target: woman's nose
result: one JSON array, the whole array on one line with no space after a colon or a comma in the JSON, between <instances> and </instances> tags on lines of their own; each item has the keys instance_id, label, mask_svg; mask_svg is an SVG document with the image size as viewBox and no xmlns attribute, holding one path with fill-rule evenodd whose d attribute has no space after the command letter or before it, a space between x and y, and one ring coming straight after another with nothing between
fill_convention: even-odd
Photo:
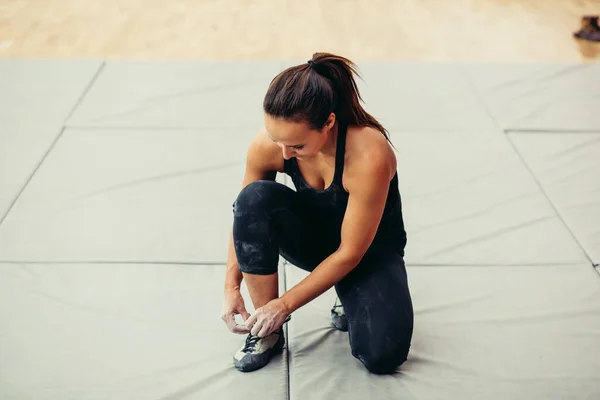
<instances>
[{"instance_id":1,"label":"woman's nose","mask_svg":"<svg viewBox=\"0 0 600 400\"><path fill-rule=\"evenodd\" d=\"M295 153L293 150L285 146L282 146L283 156L286 160L290 159Z\"/></svg>"}]
</instances>

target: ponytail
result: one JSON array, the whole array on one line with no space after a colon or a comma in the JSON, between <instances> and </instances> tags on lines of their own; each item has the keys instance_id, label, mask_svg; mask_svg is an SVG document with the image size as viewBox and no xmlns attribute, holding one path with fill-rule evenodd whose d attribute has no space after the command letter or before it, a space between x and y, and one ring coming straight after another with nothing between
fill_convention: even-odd
<instances>
[{"instance_id":1,"label":"ponytail","mask_svg":"<svg viewBox=\"0 0 600 400\"><path fill-rule=\"evenodd\" d=\"M315 53L307 63L291 67L283 71L274 78L269 86L263 102L263 109L268 115L296 122L306 122L314 129L320 130L328 119L329 115L333 112L340 124L347 125L369 126L379 130L389 142L389 135L387 131L375 118L365 111L361 104L362 99L353 75L360 76L354 63L346 58L328 53Z\"/></svg>"}]
</instances>

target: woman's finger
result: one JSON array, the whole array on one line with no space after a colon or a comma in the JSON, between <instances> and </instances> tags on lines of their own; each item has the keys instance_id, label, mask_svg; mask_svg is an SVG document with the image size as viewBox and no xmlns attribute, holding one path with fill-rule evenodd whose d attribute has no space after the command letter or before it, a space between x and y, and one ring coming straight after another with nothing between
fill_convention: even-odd
<instances>
[{"instance_id":1,"label":"woman's finger","mask_svg":"<svg viewBox=\"0 0 600 400\"><path fill-rule=\"evenodd\" d=\"M235 325L233 328L233 332L237 334L246 334L250 333L250 329L248 328L244 325L239 324L235 324Z\"/></svg>"},{"instance_id":2,"label":"woman's finger","mask_svg":"<svg viewBox=\"0 0 600 400\"><path fill-rule=\"evenodd\" d=\"M230 314L228 314L224 316L224 320L228 328L231 332L234 332L235 327L236 323L234 314L228 313Z\"/></svg>"},{"instance_id":3,"label":"woman's finger","mask_svg":"<svg viewBox=\"0 0 600 400\"><path fill-rule=\"evenodd\" d=\"M272 324L271 323L265 322L260 330L257 335L257 336L261 337L265 337L270 334L272 330L271 327Z\"/></svg>"},{"instance_id":4,"label":"woman's finger","mask_svg":"<svg viewBox=\"0 0 600 400\"><path fill-rule=\"evenodd\" d=\"M257 320L257 318L255 314L253 315L251 315L246 319L245 324L248 329L252 329Z\"/></svg>"},{"instance_id":5,"label":"woman's finger","mask_svg":"<svg viewBox=\"0 0 600 400\"><path fill-rule=\"evenodd\" d=\"M245 308L244 308L240 310L240 313L244 321L245 321L249 318L250 314L247 312Z\"/></svg>"},{"instance_id":6,"label":"woman's finger","mask_svg":"<svg viewBox=\"0 0 600 400\"><path fill-rule=\"evenodd\" d=\"M255 336L258 336L258 334L262 328L264 323L265 322L261 319L259 320L257 319L255 323L252 325L251 330L251 334Z\"/></svg>"}]
</instances>

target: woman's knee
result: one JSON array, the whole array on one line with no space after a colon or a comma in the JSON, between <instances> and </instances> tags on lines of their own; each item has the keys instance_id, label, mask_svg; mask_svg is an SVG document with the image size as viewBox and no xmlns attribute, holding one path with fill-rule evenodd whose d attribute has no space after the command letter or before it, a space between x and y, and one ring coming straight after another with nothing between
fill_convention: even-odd
<instances>
[{"instance_id":1,"label":"woman's knee","mask_svg":"<svg viewBox=\"0 0 600 400\"><path fill-rule=\"evenodd\" d=\"M411 343L404 343L396 349L391 349L375 345L375 348L369 348L368 350L358 351L353 350L353 355L362 362L362 363L369 372L376 374L392 374L407 360L410 344Z\"/></svg>"},{"instance_id":2,"label":"woman's knee","mask_svg":"<svg viewBox=\"0 0 600 400\"><path fill-rule=\"evenodd\" d=\"M234 204L233 243L240 270L244 273L262 275L269 275L277 272L279 255L277 246L273 242L269 212L283 200L280 194L282 188L290 189L277 182L265 180L259 180L246 185L240 192Z\"/></svg>"},{"instance_id":3,"label":"woman's knee","mask_svg":"<svg viewBox=\"0 0 600 400\"><path fill-rule=\"evenodd\" d=\"M266 211L274 205L281 197L286 189L292 190L281 183L269 180L258 180L250 183L243 188L238 195L233 205L234 213L241 214L252 212L253 213L262 211Z\"/></svg>"},{"instance_id":4,"label":"woman's knee","mask_svg":"<svg viewBox=\"0 0 600 400\"><path fill-rule=\"evenodd\" d=\"M392 373L407 360L412 338L413 326L411 318L397 318L393 323L382 325L372 321L368 330L363 326L358 328L353 322L349 320L350 330L354 337L351 344L353 355L362 362L369 371L376 374L387 374Z\"/></svg>"}]
</instances>

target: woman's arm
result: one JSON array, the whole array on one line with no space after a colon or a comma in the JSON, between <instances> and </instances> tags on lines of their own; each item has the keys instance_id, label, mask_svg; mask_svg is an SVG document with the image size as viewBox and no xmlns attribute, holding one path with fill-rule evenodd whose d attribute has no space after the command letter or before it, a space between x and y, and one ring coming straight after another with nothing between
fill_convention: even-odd
<instances>
[{"instance_id":1,"label":"woman's arm","mask_svg":"<svg viewBox=\"0 0 600 400\"><path fill-rule=\"evenodd\" d=\"M277 172L283 170L283 157L279 146L269 139L266 130L261 130L253 140L249 146L246 157L246 166L241 188L242 189L252 182L260 180L274 180ZM243 277L240 270L233 243L233 232L230 233L228 255L225 278L225 290L239 290Z\"/></svg>"},{"instance_id":2,"label":"woman's arm","mask_svg":"<svg viewBox=\"0 0 600 400\"><path fill-rule=\"evenodd\" d=\"M226 291L231 290L240 290L242 281L243 281L243 276L240 270L233 243L233 233L231 233L229 241L228 254L225 277L225 283L224 288Z\"/></svg>"}]
</instances>

